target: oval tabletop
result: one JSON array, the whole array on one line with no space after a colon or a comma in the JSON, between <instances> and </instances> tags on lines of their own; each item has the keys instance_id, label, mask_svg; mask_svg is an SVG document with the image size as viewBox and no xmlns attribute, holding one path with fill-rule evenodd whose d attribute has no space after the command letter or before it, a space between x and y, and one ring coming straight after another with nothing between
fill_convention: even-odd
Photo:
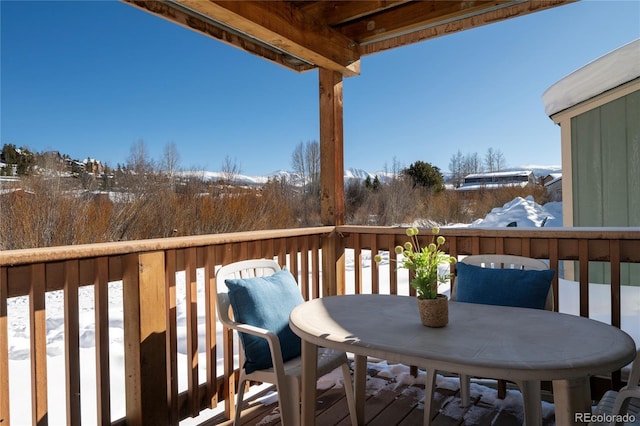
<instances>
[{"instance_id":1,"label":"oval tabletop","mask_svg":"<svg viewBox=\"0 0 640 426\"><path fill-rule=\"evenodd\" d=\"M346 295L315 299L295 307L290 316L291 329L304 340L315 344L411 365L424 366L438 370L485 376L510 380L562 380L612 372L630 363L635 356L636 346L632 338L619 329L601 322L581 317L542 310L453 302L449 301L449 324L442 328L428 328L421 324L415 297L388 295Z\"/></svg>"}]
</instances>

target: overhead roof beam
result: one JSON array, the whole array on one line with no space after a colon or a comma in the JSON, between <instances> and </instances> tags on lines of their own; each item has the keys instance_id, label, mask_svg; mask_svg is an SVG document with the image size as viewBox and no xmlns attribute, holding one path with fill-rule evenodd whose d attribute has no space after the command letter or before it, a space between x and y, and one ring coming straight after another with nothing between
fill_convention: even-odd
<instances>
[{"instance_id":1,"label":"overhead roof beam","mask_svg":"<svg viewBox=\"0 0 640 426\"><path fill-rule=\"evenodd\" d=\"M467 29L469 29L542 10L564 4L573 2L578 0L495 0L490 2L482 1L474 2L470 0L468 8L463 5L458 12L443 13L442 9L437 19L424 19L422 23L415 22L409 23L405 21L404 28L396 26L387 34L379 32L375 38L363 33L359 36L361 55L366 55L414 43ZM434 1L424 2L425 3L457 3L459 7L462 2ZM340 32L345 32L347 36L352 30L343 27ZM381 27L385 26L375 24L374 26ZM416 2L418 6L422 2ZM483 3L484 8L480 7Z\"/></svg>"},{"instance_id":2,"label":"overhead roof beam","mask_svg":"<svg viewBox=\"0 0 640 426\"><path fill-rule=\"evenodd\" d=\"M170 4L154 0L150 1L142 0L121 0L126 3L189 29L242 49L248 52L299 72L315 69L316 65L304 61L254 38L250 37L198 13L198 12L174 3Z\"/></svg>"},{"instance_id":3,"label":"overhead roof beam","mask_svg":"<svg viewBox=\"0 0 640 426\"><path fill-rule=\"evenodd\" d=\"M331 26L342 24L361 18L368 15L389 9L408 2L410 0L380 0L372 1L368 0L352 1L347 1L340 0L336 1L322 1L300 2L300 9L306 14L311 14Z\"/></svg>"},{"instance_id":4,"label":"overhead roof beam","mask_svg":"<svg viewBox=\"0 0 640 426\"><path fill-rule=\"evenodd\" d=\"M339 31L360 43L365 43L391 37L436 25L450 23L456 20L488 12L493 9L495 10L526 1L527 0L508 0L488 1L470 1L466 2L454 1L418 1L387 11L383 14L375 14L358 21L341 26Z\"/></svg>"},{"instance_id":5,"label":"overhead roof beam","mask_svg":"<svg viewBox=\"0 0 640 426\"><path fill-rule=\"evenodd\" d=\"M196 11L216 22L220 22L241 34L245 34L311 64L339 72L345 76L359 75L359 61L360 57L358 45L344 35L310 18L291 3L278 1L231 1L173 0L169 3L176 3Z\"/></svg>"}]
</instances>

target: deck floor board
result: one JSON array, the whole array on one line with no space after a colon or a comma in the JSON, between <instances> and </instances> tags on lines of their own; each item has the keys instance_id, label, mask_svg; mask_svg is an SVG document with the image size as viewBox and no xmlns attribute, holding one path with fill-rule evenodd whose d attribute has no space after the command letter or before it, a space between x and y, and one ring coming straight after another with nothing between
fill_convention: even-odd
<instances>
[{"instance_id":1,"label":"deck floor board","mask_svg":"<svg viewBox=\"0 0 640 426\"><path fill-rule=\"evenodd\" d=\"M448 378L436 386L434 399L435 415L432 421L432 426L521 426L518 414L495 399L495 390L488 387L477 385L472 390L472 402L468 408L460 407L459 386L454 386L456 379ZM370 364L368 375L367 396L365 404L365 424L373 426L415 426L422 425L424 412L421 399L424 394L424 385L418 384L409 385L395 382L394 378L381 377L374 364ZM321 426L350 426L350 420L344 390L340 387L318 390L318 402L316 410L316 425ZM242 412L241 425L252 426L281 426L277 402L266 405L258 401L272 387L247 400ZM222 414L205 421L201 426L219 425L224 426L232 426L234 421L225 419ZM553 413L543 412L543 426L555 426ZM519 396L517 391L510 390L514 395ZM369 391L372 386L376 391Z\"/></svg>"}]
</instances>

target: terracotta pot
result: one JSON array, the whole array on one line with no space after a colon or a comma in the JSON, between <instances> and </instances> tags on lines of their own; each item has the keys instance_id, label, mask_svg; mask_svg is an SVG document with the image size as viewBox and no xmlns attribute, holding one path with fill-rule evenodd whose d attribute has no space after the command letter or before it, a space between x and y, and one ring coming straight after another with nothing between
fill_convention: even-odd
<instances>
[{"instance_id":1,"label":"terracotta pot","mask_svg":"<svg viewBox=\"0 0 640 426\"><path fill-rule=\"evenodd\" d=\"M417 299L420 316L422 324L428 327L434 327L434 328L447 326L448 320L448 299L446 295L438 294L436 299Z\"/></svg>"}]
</instances>

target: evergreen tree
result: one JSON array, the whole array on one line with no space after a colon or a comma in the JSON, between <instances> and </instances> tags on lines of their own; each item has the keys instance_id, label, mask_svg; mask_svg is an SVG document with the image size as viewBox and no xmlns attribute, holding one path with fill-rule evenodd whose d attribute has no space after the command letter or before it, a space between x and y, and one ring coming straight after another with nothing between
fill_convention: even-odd
<instances>
[{"instance_id":1,"label":"evergreen tree","mask_svg":"<svg viewBox=\"0 0 640 426\"><path fill-rule=\"evenodd\" d=\"M414 187L421 186L432 191L437 192L444 190L444 179L438 167L422 161L416 161L407 168L403 170L403 174L411 179Z\"/></svg>"}]
</instances>

